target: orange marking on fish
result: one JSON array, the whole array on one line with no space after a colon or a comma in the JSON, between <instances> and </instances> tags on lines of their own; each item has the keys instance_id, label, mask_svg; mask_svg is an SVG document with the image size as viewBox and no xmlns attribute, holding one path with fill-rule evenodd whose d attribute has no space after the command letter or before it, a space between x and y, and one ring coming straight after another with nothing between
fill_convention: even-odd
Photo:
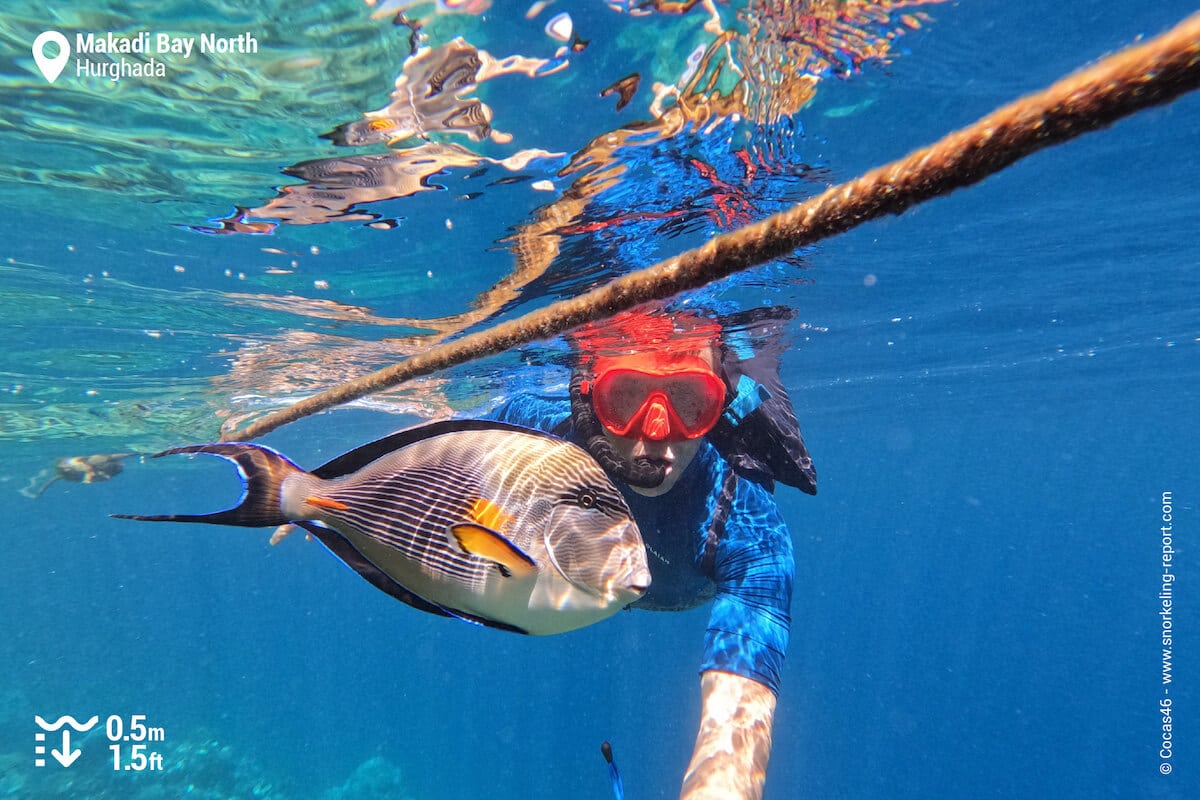
<instances>
[{"instance_id":1,"label":"orange marking on fish","mask_svg":"<svg viewBox=\"0 0 1200 800\"><path fill-rule=\"evenodd\" d=\"M308 504L322 508L333 510L348 510L349 506L338 501L317 496L310 496L304 499Z\"/></svg>"},{"instance_id":2,"label":"orange marking on fish","mask_svg":"<svg viewBox=\"0 0 1200 800\"><path fill-rule=\"evenodd\" d=\"M490 500L480 498L474 501L468 514L473 521L484 527L497 531L502 531L507 524L512 520L511 516L505 514L499 506Z\"/></svg>"}]
</instances>

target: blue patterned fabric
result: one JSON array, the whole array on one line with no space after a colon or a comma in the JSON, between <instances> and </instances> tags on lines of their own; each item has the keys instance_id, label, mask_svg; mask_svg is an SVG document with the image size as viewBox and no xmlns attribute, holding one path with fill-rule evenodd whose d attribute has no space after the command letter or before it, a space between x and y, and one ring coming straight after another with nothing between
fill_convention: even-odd
<instances>
[{"instance_id":1,"label":"blue patterned fabric","mask_svg":"<svg viewBox=\"0 0 1200 800\"><path fill-rule=\"evenodd\" d=\"M650 590L634 606L654 610L681 610L714 600L705 638L701 670L719 670L751 678L777 692L781 668L788 642L794 562L791 537L772 497L761 485L741 478L732 482L733 496L723 533L709 559L705 556L710 529L722 490L733 477L730 467L707 441L674 487L662 497L644 497L618 482L645 539L653 581ZM521 394L497 411L497 419L549 431L557 429L570 418L568 398ZM569 428L564 438L576 440Z\"/></svg>"}]
</instances>

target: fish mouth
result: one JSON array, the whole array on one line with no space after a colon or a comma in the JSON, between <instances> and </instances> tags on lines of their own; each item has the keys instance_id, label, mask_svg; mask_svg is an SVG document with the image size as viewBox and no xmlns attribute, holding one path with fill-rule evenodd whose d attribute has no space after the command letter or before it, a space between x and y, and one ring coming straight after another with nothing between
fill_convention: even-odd
<instances>
[{"instance_id":1,"label":"fish mouth","mask_svg":"<svg viewBox=\"0 0 1200 800\"><path fill-rule=\"evenodd\" d=\"M649 589L652 583L652 576L648 567L643 567L636 572L630 585L631 590L636 592L640 595L645 594Z\"/></svg>"},{"instance_id":2,"label":"fish mouth","mask_svg":"<svg viewBox=\"0 0 1200 800\"><path fill-rule=\"evenodd\" d=\"M648 568L642 567L629 576L626 580L623 587L626 593L633 594L635 600L640 598L649 590L651 583L651 575Z\"/></svg>"}]
</instances>

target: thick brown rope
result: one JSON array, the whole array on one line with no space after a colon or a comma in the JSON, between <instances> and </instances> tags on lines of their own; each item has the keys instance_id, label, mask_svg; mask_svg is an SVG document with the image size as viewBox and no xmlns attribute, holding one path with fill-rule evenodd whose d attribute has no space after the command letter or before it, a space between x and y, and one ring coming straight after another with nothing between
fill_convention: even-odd
<instances>
[{"instance_id":1,"label":"thick brown rope","mask_svg":"<svg viewBox=\"0 0 1200 800\"><path fill-rule=\"evenodd\" d=\"M929 146L755 224L714 238L703 246L614 280L605 286L454 341L439 345L394 365L307 398L224 437L231 440L250 440L303 417L410 380L537 340L551 338L586 323L598 320L649 301L667 298L761 264L885 214L899 214L912 205L974 183L1047 146L1063 142L1200 87L1200 16L1197 12L1161 36L1125 50L1004 107Z\"/></svg>"}]
</instances>

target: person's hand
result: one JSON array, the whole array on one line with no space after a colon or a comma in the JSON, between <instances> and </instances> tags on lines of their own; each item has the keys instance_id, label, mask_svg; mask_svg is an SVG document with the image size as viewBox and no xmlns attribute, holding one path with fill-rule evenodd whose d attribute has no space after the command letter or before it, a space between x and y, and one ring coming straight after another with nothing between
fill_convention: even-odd
<instances>
[{"instance_id":1,"label":"person's hand","mask_svg":"<svg viewBox=\"0 0 1200 800\"><path fill-rule=\"evenodd\" d=\"M692 758L683 782L680 800L761 800L766 770L771 748L773 717L776 701L776 695L762 683L731 673L710 670L702 673L702 718Z\"/></svg>"}]
</instances>

